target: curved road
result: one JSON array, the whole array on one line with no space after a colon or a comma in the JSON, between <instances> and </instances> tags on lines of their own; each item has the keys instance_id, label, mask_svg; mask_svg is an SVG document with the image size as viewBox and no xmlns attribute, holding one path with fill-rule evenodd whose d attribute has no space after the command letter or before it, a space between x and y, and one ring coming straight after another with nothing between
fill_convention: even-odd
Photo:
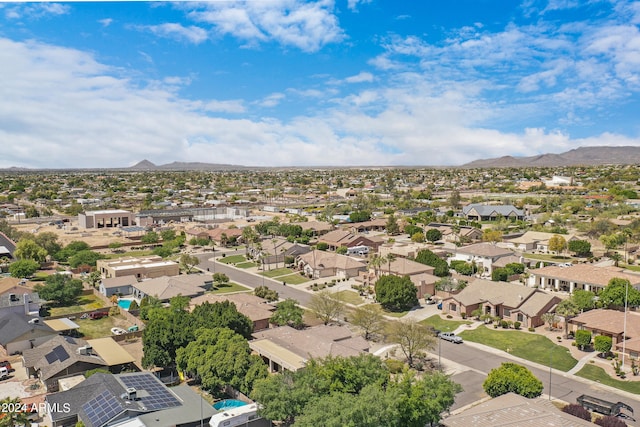
<instances>
[{"instance_id":1,"label":"curved road","mask_svg":"<svg viewBox=\"0 0 640 427\"><path fill-rule=\"evenodd\" d=\"M503 352L474 343L467 342L458 345L440 339L440 354L444 366L453 367L452 379L463 386L464 391L458 395L452 411L487 397L482 388L482 384L490 370L500 366L502 362L516 361L527 366L544 384L544 394L549 394L549 369L527 361L506 355ZM582 394L588 394L613 402L622 401L634 408L636 416L640 419L640 396L597 384L554 369L551 374L551 394L553 398L572 403L576 403L576 398ZM220 263L212 261L213 253L196 254L200 261L198 268L212 273L217 272L226 274L233 281L252 288L265 285L278 292L282 299L290 298L296 300L303 306L308 306L312 294L289 286L284 286L280 282ZM627 425L640 427L640 423L626 418ZM243 254L242 250L235 252L224 252L228 255Z\"/></svg>"}]
</instances>

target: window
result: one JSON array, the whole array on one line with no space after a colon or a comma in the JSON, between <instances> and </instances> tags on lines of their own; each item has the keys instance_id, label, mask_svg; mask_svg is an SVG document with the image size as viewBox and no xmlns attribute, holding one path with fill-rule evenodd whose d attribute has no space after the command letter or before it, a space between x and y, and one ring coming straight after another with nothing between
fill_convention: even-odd
<instances>
[{"instance_id":1,"label":"window","mask_svg":"<svg viewBox=\"0 0 640 427\"><path fill-rule=\"evenodd\" d=\"M503 311L503 315L506 317L510 316L510 310L505 308Z\"/></svg>"},{"instance_id":2,"label":"window","mask_svg":"<svg viewBox=\"0 0 640 427\"><path fill-rule=\"evenodd\" d=\"M522 322L524 321L524 317L520 312L517 316L517 321Z\"/></svg>"},{"instance_id":3,"label":"window","mask_svg":"<svg viewBox=\"0 0 640 427\"><path fill-rule=\"evenodd\" d=\"M453 303L449 305L449 310L453 312L456 312L457 310L457 305Z\"/></svg>"}]
</instances>

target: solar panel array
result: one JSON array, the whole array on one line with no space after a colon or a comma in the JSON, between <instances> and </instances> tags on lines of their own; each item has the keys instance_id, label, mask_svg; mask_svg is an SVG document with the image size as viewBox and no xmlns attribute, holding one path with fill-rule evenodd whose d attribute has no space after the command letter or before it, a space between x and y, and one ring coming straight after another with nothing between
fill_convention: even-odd
<instances>
[{"instance_id":1,"label":"solar panel array","mask_svg":"<svg viewBox=\"0 0 640 427\"><path fill-rule=\"evenodd\" d=\"M107 390L105 390L93 399L81 406L88 418L89 424L92 427L102 426L124 410L118 400Z\"/></svg>"},{"instance_id":2,"label":"solar panel array","mask_svg":"<svg viewBox=\"0 0 640 427\"><path fill-rule=\"evenodd\" d=\"M62 362L66 360L70 357L66 350L62 345L57 345L59 346L54 347L51 352L46 355L45 358L50 365L56 361Z\"/></svg>"},{"instance_id":3,"label":"solar panel array","mask_svg":"<svg viewBox=\"0 0 640 427\"><path fill-rule=\"evenodd\" d=\"M138 374L134 375L120 376L119 379L127 387L133 387L139 392L137 400L149 410L160 410L180 406L181 402L177 399L175 395L168 390L165 385L158 380L151 374ZM142 397L140 391L146 391Z\"/></svg>"}]
</instances>

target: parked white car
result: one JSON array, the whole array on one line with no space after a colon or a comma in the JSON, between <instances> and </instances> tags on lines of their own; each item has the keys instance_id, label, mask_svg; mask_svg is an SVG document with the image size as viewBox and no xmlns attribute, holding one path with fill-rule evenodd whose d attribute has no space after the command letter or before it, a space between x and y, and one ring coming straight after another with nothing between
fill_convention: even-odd
<instances>
[{"instance_id":1,"label":"parked white car","mask_svg":"<svg viewBox=\"0 0 640 427\"><path fill-rule=\"evenodd\" d=\"M463 343L463 339L452 332L443 332L439 334L439 338L458 344Z\"/></svg>"},{"instance_id":2,"label":"parked white car","mask_svg":"<svg viewBox=\"0 0 640 427\"><path fill-rule=\"evenodd\" d=\"M112 328L111 329L111 333L114 335L121 335L126 333L127 331L124 330L124 329L116 327Z\"/></svg>"}]
</instances>

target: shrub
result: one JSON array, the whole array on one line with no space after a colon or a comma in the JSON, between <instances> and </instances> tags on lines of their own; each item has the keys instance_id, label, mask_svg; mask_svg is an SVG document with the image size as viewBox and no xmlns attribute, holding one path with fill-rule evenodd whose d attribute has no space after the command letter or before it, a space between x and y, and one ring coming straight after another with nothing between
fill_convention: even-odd
<instances>
[{"instance_id":1,"label":"shrub","mask_svg":"<svg viewBox=\"0 0 640 427\"><path fill-rule=\"evenodd\" d=\"M466 319L467 315L466 312L462 312L461 315L462 319Z\"/></svg>"},{"instance_id":2,"label":"shrub","mask_svg":"<svg viewBox=\"0 0 640 427\"><path fill-rule=\"evenodd\" d=\"M398 374L402 372L404 368L405 364L401 361L396 359L386 359L384 362L386 365L388 369L391 374Z\"/></svg>"},{"instance_id":3,"label":"shrub","mask_svg":"<svg viewBox=\"0 0 640 427\"><path fill-rule=\"evenodd\" d=\"M447 319L451 319L454 317L451 315L447 315L447 317L446 315Z\"/></svg>"},{"instance_id":4,"label":"shrub","mask_svg":"<svg viewBox=\"0 0 640 427\"><path fill-rule=\"evenodd\" d=\"M626 427L627 425L625 422L618 418L613 416L605 416L601 418L598 418L595 422L595 424L604 427Z\"/></svg>"},{"instance_id":5,"label":"shrub","mask_svg":"<svg viewBox=\"0 0 640 427\"><path fill-rule=\"evenodd\" d=\"M513 325L516 330L519 330L521 326L521 322L517 321L513 323Z\"/></svg>"},{"instance_id":6,"label":"shrub","mask_svg":"<svg viewBox=\"0 0 640 427\"><path fill-rule=\"evenodd\" d=\"M590 345L592 336L591 332L587 330L577 330L575 333L575 341L577 346L583 351L586 347Z\"/></svg>"},{"instance_id":7,"label":"shrub","mask_svg":"<svg viewBox=\"0 0 640 427\"><path fill-rule=\"evenodd\" d=\"M509 328L509 325L507 321L506 320L502 320L501 319L500 324L501 327L506 329Z\"/></svg>"},{"instance_id":8,"label":"shrub","mask_svg":"<svg viewBox=\"0 0 640 427\"><path fill-rule=\"evenodd\" d=\"M565 406L562 410L563 412L588 421L591 421L591 413L586 409L580 405L572 403Z\"/></svg>"}]
</instances>

